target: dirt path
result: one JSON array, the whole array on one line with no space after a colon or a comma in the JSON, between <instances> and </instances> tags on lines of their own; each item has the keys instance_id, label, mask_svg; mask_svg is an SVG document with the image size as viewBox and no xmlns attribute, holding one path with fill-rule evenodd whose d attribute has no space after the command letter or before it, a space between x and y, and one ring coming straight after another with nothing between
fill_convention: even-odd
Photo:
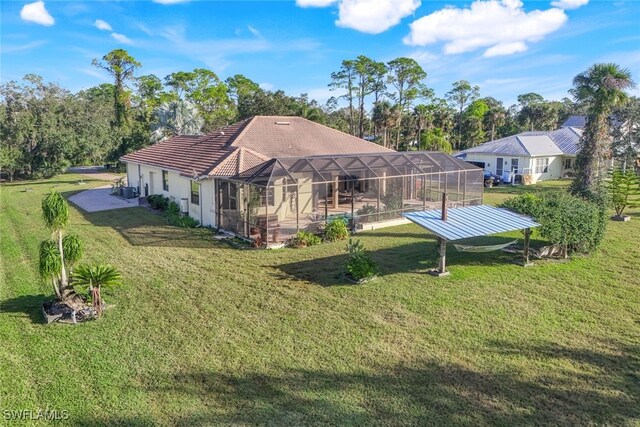
<instances>
[{"instance_id":1,"label":"dirt path","mask_svg":"<svg viewBox=\"0 0 640 427\"><path fill-rule=\"evenodd\" d=\"M106 172L106 169L102 166L77 166L68 168L68 172L73 173L79 174L95 179L107 181L113 181L118 179L122 177L122 175Z\"/></svg>"}]
</instances>

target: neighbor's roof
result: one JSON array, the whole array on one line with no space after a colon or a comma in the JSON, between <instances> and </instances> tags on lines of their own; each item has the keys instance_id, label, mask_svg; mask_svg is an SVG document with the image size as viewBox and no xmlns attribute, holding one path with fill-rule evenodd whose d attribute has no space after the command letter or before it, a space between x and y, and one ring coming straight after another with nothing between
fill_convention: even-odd
<instances>
[{"instance_id":1,"label":"neighbor's roof","mask_svg":"<svg viewBox=\"0 0 640 427\"><path fill-rule=\"evenodd\" d=\"M541 224L536 223L529 217L515 213L506 209L483 205L452 208L448 209L446 222L441 219L441 210L434 210L404 213L403 216L436 235L449 241L494 234L537 227Z\"/></svg>"},{"instance_id":2,"label":"neighbor's roof","mask_svg":"<svg viewBox=\"0 0 640 427\"><path fill-rule=\"evenodd\" d=\"M394 151L303 118L290 116L255 116L240 122L220 129L207 135L195 136L177 136L126 155L120 159L125 162L139 163L177 171L186 175L199 175L232 176L274 158L313 156L393 152Z\"/></svg>"},{"instance_id":3,"label":"neighbor's roof","mask_svg":"<svg viewBox=\"0 0 640 427\"><path fill-rule=\"evenodd\" d=\"M586 116L580 115L574 115L576 116L571 116L560 126L565 127L569 127L584 128L586 124Z\"/></svg>"},{"instance_id":4,"label":"neighbor's roof","mask_svg":"<svg viewBox=\"0 0 640 427\"><path fill-rule=\"evenodd\" d=\"M577 154L579 147L579 141L582 134L582 129L570 127L565 127L552 131L541 131L525 132L488 142L472 148L461 151L458 156L464 158L465 154L469 153L514 156L528 156L573 155Z\"/></svg>"}]
</instances>

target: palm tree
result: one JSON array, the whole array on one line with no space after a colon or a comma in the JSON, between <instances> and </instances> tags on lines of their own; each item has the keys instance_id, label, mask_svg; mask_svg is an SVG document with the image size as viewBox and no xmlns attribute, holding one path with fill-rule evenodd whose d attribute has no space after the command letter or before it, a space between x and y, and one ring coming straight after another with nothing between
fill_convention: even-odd
<instances>
[{"instance_id":1,"label":"palm tree","mask_svg":"<svg viewBox=\"0 0 640 427\"><path fill-rule=\"evenodd\" d=\"M168 137L178 135L200 135L204 124L204 120L194 104L183 100L177 100L163 103L154 110L154 122L152 125L152 138L156 143Z\"/></svg>"},{"instance_id":2,"label":"palm tree","mask_svg":"<svg viewBox=\"0 0 640 427\"><path fill-rule=\"evenodd\" d=\"M59 268L59 272L60 282L56 294L58 298L65 299L70 296L68 285L68 280L64 262L63 231L69 221L69 215L68 204L58 191L53 191L42 199L42 207L43 219L47 228L51 230L54 240L57 245L58 254L60 259Z\"/></svg>"},{"instance_id":3,"label":"palm tree","mask_svg":"<svg viewBox=\"0 0 640 427\"><path fill-rule=\"evenodd\" d=\"M588 197L597 194L604 175L605 161L609 154L609 134L608 119L613 108L624 104L629 97L624 90L636 87L629 70L612 63L595 64L584 72L577 75L573 81L574 88L570 90L576 101L585 103L588 107L587 122L582 138L581 147L576 159L576 175L571 187L571 193Z\"/></svg>"},{"instance_id":4,"label":"palm tree","mask_svg":"<svg viewBox=\"0 0 640 427\"><path fill-rule=\"evenodd\" d=\"M377 128L382 130L383 138L383 146L387 148L387 141L389 129L395 125L397 116L397 108L391 105L390 101L384 100L379 102L374 106L373 113L373 120L376 124Z\"/></svg>"},{"instance_id":5,"label":"palm tree","mask_svg":"<svg viewBox=\"0 0 640 427\"><path fill-rule=\"evenodd\" d=\"M112 287L122 285L122 277L120 272L113 266L104 264L92 266L80 265L73 274L74 285L88 287L92 294L92 299L93 305L99 315L102 313L103 303L101 296L101 291L102 287Z\"/></svg>"},{"instance_id":6,"label":"palm tree","mask_svg":"<svg viewBox=\"0 0 640 427\"><path fill-rule=\"evenodd\" d=\"M54 291L58 299L62 299L62 297L57 281L60 275L61 267L61 261L60 254L57 247L57 242L50 240L41 241L39 259L39 273L43 280L51 280L53 285Z\"/></svg>"}]
</instances>

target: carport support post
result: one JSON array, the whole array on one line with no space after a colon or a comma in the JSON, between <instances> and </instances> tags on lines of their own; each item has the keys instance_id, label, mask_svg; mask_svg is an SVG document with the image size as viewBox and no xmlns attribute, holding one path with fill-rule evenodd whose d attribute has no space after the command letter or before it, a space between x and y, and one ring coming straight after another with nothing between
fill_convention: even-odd
<instances>
[{"instance_id":1,"label":"carport support post","mask_svg":"<svg viewBox=\"0 0 640 427\"><path fill-rule=\"evenodd\" d=\"M450 274L446 269L446 252L447 240L443 238L439 237L437 238L438 244L439 263L437 270L430 270L429 273L430 275L438 277L448 276Z\"/></svg>"},{"instance_id":2,"label":"carport support post","mask_svg":"<svg viewBox=\"0 0 640 427\"><path fill-rule=\"evenodd\" d=\"M533 265L530 261L529 257L530 251L530 242L531 230L530 228L526 228L525 230L524 228L524 240L523 261L523 266L527 267Z\"/></svg>"}]
</instances>

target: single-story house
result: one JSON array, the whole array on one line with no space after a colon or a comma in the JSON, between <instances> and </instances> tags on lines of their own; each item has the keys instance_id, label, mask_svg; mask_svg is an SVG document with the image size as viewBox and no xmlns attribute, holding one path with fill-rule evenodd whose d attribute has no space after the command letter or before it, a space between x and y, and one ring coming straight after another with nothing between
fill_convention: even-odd
<instances>
[{"instance_id":1,"label":"single-story house","mask_svg":"<svg viewBox=\"0 0 640 427\"><path fill-rule=\"evenodd\" d=\"M512 173L515 178L522 177L523 183L533 183L543 180L556 179L569 176L573 173L576 156L579 150L579 142L583 131L581 127L566 126L553 131L538 131L524 132L496 140L487 142L475 147L464 150L455 156L480 167L503 178L507 182L511 181Z\"/></svg>"},{"instance_id":2,"label":"single-story house","mask_svg":"<svg viewBox=\"0 0 640 427\"><path fill-rule=\"evenodd\" d=\"M258 241L264 246L278 245L290 238L299 230L315 230L334 218L346 218L353 229L371 228L380 223L401 219L403 212L441 207L442 193L447 192L449 203L459 206L481 204L483 193L483 170L456 158L439 152L398 152L299 117L279 116L256 116L205 135L174 137L123 156L120 160L126 163L129 185L137 187L141 195L162 194L179 204L182 212L196 219L205 226L221 228Z\"/></svg>"}]
</instances>

